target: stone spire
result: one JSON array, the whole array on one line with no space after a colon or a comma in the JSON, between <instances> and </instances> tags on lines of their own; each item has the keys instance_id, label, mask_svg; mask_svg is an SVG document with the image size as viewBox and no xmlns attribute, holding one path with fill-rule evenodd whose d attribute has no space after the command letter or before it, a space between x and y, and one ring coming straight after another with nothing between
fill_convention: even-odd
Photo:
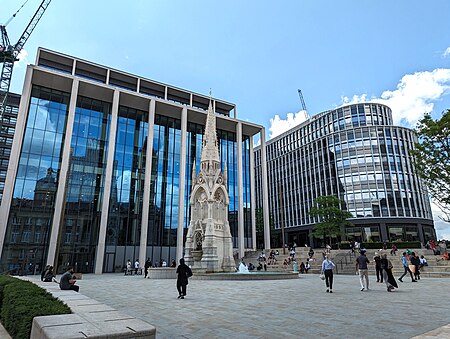
<instances>
[{"instance_id":1,"label":"stone spire","mask_svg":"<svg viewBox=\"0 0 450 339\"><path fill-rule=\"evenodd\" d=\"M220 163L218 147L216 129L216 124L215 113L213 112L212 103L210 99L208 110L205 129L202 149L201 158L201 163L211 161L215 162Z\"/></svg>"}]
</instances>

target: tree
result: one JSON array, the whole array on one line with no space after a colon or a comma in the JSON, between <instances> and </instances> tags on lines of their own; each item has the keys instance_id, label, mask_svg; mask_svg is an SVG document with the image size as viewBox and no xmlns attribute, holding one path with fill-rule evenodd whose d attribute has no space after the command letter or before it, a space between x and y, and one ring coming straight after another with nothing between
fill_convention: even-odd
<instances>
[{"instance_id":1,"label":"tree","mask_svg":"<svg viewBox=\"0 0 450 339\"><path fill-rule=\"evenodd\" d=\"M256 208L255 213L255 222L256 232L257 244L257 248L264 248L264 218L263 209L261 208ZM273 218L270 214L269 216L269 220L270 232L271 243L274 238L276 233L274 227L274 223Z\"/></svg>"},{"instance_id":2,"label":"tree","mask_svg":"<svg viewBox=\"0 0 450 339\"><path fill-rule=\"evenodd\" d=\"M335 196L320 196L315 201L316 207L312 207L309 214L313 217L317 217L319 219L319 223L315 224L313 231L313 235L317 237L323 237L325 243L326 237L329 237L329 243L331 246L331 238L341 234L341 228L352 225L347 219L353 216L351 213L340 208L340 200Z\"/></svg>"},{"instance_id":3,"label":"tree","mask_svg":"<svg viewBox=\"0 0 450 339\"><path fill-rule=\"evenodd\" d=\"M433 120L430 114L426 114L419 122L415 130L417 134L419 141L416 145L415 149L410 152L414 157L414 163L417 173L426 185L434 203L440 208L445 215L442 219L448 222L450 221L450 109L443 113L441 119Z\"/></svg>"}]
</instances>

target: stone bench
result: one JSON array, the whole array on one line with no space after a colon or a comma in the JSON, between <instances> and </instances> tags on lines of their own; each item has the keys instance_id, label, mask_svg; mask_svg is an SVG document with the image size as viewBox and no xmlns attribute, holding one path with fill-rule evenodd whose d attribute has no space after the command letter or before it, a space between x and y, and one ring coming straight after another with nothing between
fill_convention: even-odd
<instances>
[{"instance_id":1,"label":"stone bench","mask_svg":"<svg viewBox=\"0 0 450 339\"><path fill-rule=\"evenodd\" d=\"M32 339L58 339L95 338L156 338L156 328L151 324L118 311L111 307L74 291L68 290L60 290L59 285L52 283L43 283L36 279L23 277L23 279L30 281L45 289L57 298L69 306L73 313L69 314L48 316L40 316L34 318L30 337Z\"/></svg>"},{"instance_id":2,"label":"stone bench","mask_svg":"<svg viewBox=\"0 0 450 339\"><path fill-rule=\"evenodd\" d=\"M149 279L177 279L176 268L166 267L159 267L157 268L149 268L148 271L148 275Z\"/></svg>"},{"instance_id":3,"label":"stone bench","mask_svg":"<svg viewBox=\"0 0 450 339\"><path fill-rule=\"evenodd\" d=\"M143 321L124 314L115 310L109 310L107 311L98 311L83 313L78 313L63 315L45 316L35 317L33 321L30 339L46 339L50 338L59 339L92 338L155 338L156 334L155 327Z\"/></svg>"}]
</instances>

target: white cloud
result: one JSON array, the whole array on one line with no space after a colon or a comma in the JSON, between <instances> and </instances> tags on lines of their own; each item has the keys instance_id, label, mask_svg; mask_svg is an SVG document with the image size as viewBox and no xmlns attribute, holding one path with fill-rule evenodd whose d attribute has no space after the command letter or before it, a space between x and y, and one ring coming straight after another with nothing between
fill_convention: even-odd
<instances>
[{"instance_id":1,"label":"white cloud","mask_svg":"<svg viewBox=\"0 0 450 339\"><path fill-rule=\"evenodd\" d=\"M450 46L448 47L447 48L444 52L443 55L444 58L450 56Z\"/></svg>"},{"instance_id":2,"label":"white cloud","mask_svg":"<svg viewBox=\"0 0 450 339\"><path fill-rule=\"evenodd\" d=\"M305 121L309 119L309 114L305 111L302 110L296 113L287 113L286 119L281 119L278 114L274 116L275 117L270 119L270 125L269 129L270 133L269 138L271 139L298 125Z\"/></svg>"},{"instance_id":3,"label":"white cloud","mask_svg":"<svg viewBox=\"0 0 450 339\"><path fill-rule=\"evenodd\" d=\"M398 84L396 89L391 91L389 90L383 92L380 98L372 97L369 100L367 94L358 95L354 95L351 99L345 96L341 98L343 104L357 103L362 102L376 102L384 104L388 106L392 109L394 124L398 125L402 124L411 127L415 126L418 120L426 113L432 112L434 107L434 102L439 100L444 96L450 94L450 69L434 69L436 70L419 72L404 75Z\"/></svg>"},{"instance_id":4,"label":"white cloud","mask_svg":"<svg viewBox=\"0 0 450 339\"><path fill-rule=\"evenodd\" d=\"M15 62L15 67L19 67L20 68L25 65L25 67L28 63L28 52L24 49L22 49L18 55L17 57L19 61Z\"/></svg>"},{"instance_id":5,"label":"white cloud","mask_svg":"<svg viewBox=\"0 0 450 339\"><path fill-rule=\"evenodd\" d=\"M442 212L438 206L431 201L431 206L436 233L437 239L444 239L449 240L450 238L450 226L448 222L443 221L440 217L444 217L444 213Z\"/></svg>"}]
</instances>

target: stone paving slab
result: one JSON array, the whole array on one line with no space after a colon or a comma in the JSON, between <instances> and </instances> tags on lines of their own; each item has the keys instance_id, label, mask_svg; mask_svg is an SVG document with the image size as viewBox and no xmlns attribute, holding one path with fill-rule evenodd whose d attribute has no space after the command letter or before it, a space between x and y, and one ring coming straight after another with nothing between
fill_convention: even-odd
<instances>
[{"instance_id":1,"label":"stone paving slab","mask_svg":"<svg viewBox=\"0 0 450 339\"><path fill-rule=\"evenodd\" d=\"M177 299L176 279L145 279L141 276L130 277L119 274L105 274L101 275L85 274L82 281L77 282L80 286L80 292L127 314L155 325L158 329L157 338L281 338L287 336L301 338L410 338L421 335L450 323L447 279L424 278L415 284L405 279L403 283L399 283L399 289L391 293L386 292L385 284L376 283L371 277L371 291L360 292L359 276L335 275L334 294L326 293L324 282L316 275L307 274L298 279L267 281L226 281L190 280L186 300Z\"/></svg>"},{"instance_id":2,"label":"stone paving slab","mask_svg":"<svg viewBox=\"0 0 450 339\"><path fill-rule=\"evenodd\" d=\"M412 339L446 339L450 338L450 324L439 328L423 334L415 337Z\"/></svg>"},{"instance_id":3,"label":"stone paving slab","mask_svg":"<svg viewBox=\"0 0 450 339\"><path fill-rule=\"evenodd\" d=\"M127 338L133 339L142 338L155 338L156 328L152 325L142 320L120 312L110 306L93 299L81 293L69 290L65 290L55 289L55 285L42 283L37 276L27 276L20 279L31 281L42 287L68 305L74 313L65 315L38 316L34 317L31 331L30 338L35 339L46 339L50 338L59 339L92 338L92 339Z\"/></svg>"}]
</instances>

